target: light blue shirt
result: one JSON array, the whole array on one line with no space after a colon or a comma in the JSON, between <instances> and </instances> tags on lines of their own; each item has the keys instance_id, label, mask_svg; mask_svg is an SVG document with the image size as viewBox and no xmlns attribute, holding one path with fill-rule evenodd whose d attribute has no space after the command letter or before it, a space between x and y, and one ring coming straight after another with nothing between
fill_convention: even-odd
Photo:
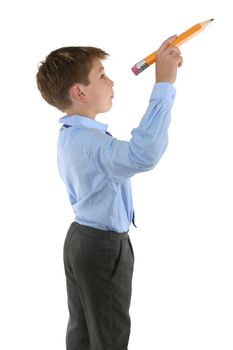
<instances>
[{"instance_id":1,"label":"light blue shirt","mask_svg":"<svg viewBox=\"0 0 233 350\"><path fill-rule=\"evenodd\" d=\"M130 141L119 140L106 134L108 125L80 115L64 116L58 120L65 125L60 128L57 146L58 152L57 156L59 172L66 186L70 202L75 214L75 221L81 224L101 229L106 231L127 232L133 219L134 212L130 178L136 174L153 169L163 155L168 143L168 129L171 118L171 110L174 102L176 91L171 83L163 82L154 84L148 107L137 128L132 129Z\"/></svg>"}]
</instances>

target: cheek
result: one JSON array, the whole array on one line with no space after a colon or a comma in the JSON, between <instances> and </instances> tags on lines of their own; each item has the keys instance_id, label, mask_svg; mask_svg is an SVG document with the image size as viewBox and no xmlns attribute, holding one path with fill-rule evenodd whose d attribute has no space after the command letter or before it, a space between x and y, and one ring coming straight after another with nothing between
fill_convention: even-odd
<instances>
[{"instance_id":1,"label":"cheek","mask_svg":"<svg viewBox=\"0 0 233 350\"><path fill-rule=\"evenodd\" d=\"M106 103L106 99L108 98L109 93L107 87L102 84L98 84L100 85L95 85L95 86L92 91L91 97L92 103L96 105L97 104L101 104Z\"/></svg>"},{"instance_id":2,"label":"cheek","mask_svg":"<svg viewBox=\"0 0 233 350\"><path fill-rule=\"evenodd\" d=\"M96 94L96 101L100 101L98 102L102 103L106 100L107 94L106 88L105 90L104 87L99 87L99 89L97 89Z\"/></svg>"},{"instance_id":3,"label":"cheek","mask_svg":"<svg viewBox=\"0 0 233 350\"><path fill-rule=\"evenodd\" d=\"M91 96L91 102L94 104L98 103L99 100L101 95L99 91L99 88L97 87L94 89L93 90Z\"/></svg>"}]
</instances>

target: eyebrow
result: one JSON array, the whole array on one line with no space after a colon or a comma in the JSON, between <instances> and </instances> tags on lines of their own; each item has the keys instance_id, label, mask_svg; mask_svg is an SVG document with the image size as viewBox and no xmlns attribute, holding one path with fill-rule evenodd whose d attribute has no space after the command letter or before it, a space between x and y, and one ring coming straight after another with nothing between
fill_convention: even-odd
<instances>
[{"instance_id":1,"label":"eyebrow","mask_svg":"<svg viewBox=\"0 0 233 350\"><path fill-rule=\"evenodd\" d=\"M104 67L102 65L101 68L100 67L99 72L102 70L104 70Z\"/></svg>"}]
</instances>

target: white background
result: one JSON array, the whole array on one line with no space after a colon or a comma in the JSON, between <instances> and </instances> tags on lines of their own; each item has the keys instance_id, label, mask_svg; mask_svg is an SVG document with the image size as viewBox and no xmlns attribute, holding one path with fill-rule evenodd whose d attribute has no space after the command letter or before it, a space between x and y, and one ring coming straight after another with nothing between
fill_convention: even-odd
<instances>
[{"instance_id":1,"label":"white background","mask_svg":"<svg viewBox=\"0 0 233 350\"><path fill-rule=\"evenodd\" d=\"M1 169L0 274L1 278L0 319L0 348L6 350L14 349L35 350L65 350L65 334L68 316L62 254L63 244L67 230L74 217L64 186L59 176L56 161L56 143L60 126L57 121L63 114L45 103L37 90L35 79L38 64L51 51L62 46L79 45L100 47L112 55L103 63L107 74L115 81L113 107L110 112L97 116L97 120L109 124L109 129L118 139L129 140L132 128L137 127L146 109L154 82L154 65L136 77L130 69L135 63L157 49L168 36L181 33L197 23L212 18L216 19L202 33L180 47L184 60L175 84L177 92L169 134L170 141L166 153L154 170L132 178L132 182L137 229L132 226L130 232L135 254L135 264L131 310L132 327L129 346L129 350L155 349L160 350L223 350L233 350L233 305L232 258L233 242L232 206L233 190L232 152L233 148L232 127L232 37L230 1L141 1L37 1L8 1L0 8L1 44L0 64L1 98Z\"/></svg>"}]
</instances>

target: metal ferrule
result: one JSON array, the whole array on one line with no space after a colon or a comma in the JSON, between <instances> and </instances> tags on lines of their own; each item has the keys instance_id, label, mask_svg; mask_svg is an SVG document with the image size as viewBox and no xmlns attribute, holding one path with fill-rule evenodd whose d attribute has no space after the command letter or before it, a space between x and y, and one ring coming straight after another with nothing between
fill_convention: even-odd
<instances>
[{"instance_id":1,"label":"metal ferrule","mask_svg":"<svg viewBox=\"0 0 233 350\"><path fill-rule=\"evenodd\" d=\"M136 66L139 71L140 72L141 72L149 66L147 62L143 59L144 60L139 61L136 65Z\"/></svg>"}]
</instances>

